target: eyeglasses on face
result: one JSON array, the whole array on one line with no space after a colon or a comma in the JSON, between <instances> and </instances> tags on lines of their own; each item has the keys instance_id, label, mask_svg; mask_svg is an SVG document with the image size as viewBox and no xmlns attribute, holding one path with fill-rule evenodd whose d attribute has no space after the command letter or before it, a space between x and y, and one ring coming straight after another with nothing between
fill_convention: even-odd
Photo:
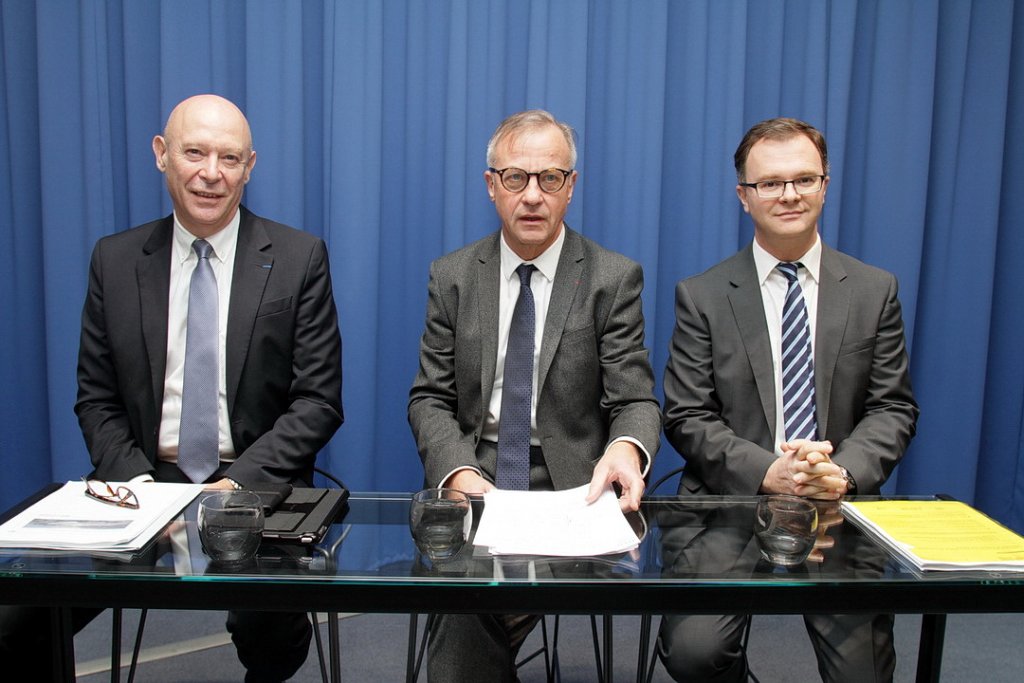
<instances>
[{"instance_id":1,"label":"eyeglasses on face","mask_svg":"<svg viewBox=\"0 0 1024 683\"><path fill-rule=\"evenodd\" d=\"M548 169L538 172L530 173L522 169L511 167L500 170L489 166L489 171L498 175L504 188L509 192L516 193L525 190L529 183L531 177L536 177L541 190L550 194L556 193L563 188L569 175L571 175L572 171L555 168Z\"/></svg>"},{"instance_id":2,"label":"eyeglasses on face","mask_svg":"<svg viewBox=\"0 0 1024 683\"><path fill-rule=\"evenodd\" d=\"M105 481L88 479L83 477L86 487L84 493L88 496L105 503L131 509L139 509L139 503L135 493L130 489L124 486L113 487Z\"/></svg>"},{"instance_id":3,"label":"eyeglasses on face","mask_svg":"<svg viewBox=\"0 0 1024 683\"><path fill-rule=\"evenodd\" d=\"M772 179L749 183L738 183L744 187L754 188L758 196L762 198L777 198L783 196L787 185L792 184L795 192L800 195L812 194L821 191L825 175L816 175L802 176L794 179L786 180Z\"/></svg>"}]
</instances>

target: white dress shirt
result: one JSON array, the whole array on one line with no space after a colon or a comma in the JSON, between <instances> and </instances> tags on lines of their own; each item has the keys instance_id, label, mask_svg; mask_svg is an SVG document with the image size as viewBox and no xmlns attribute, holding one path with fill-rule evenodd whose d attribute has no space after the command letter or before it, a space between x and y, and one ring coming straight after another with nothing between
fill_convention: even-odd
<instances>
[{"instance_id":1,"label":"white dress shirt","mask_svg":"<svg viewBox=\"0 0 1024 683\"><path fill-rule=\"evenodd\" d=\"M513 252L506 242L503 233L500 239L500 272L498 334L498 347L495 377L490 401L481 434L481 439L497 442L500 418L504 367L513 313L519 296L521 285L516 270L523 263L535 266L531 279L531 289L535 304L535 334L533 360L531 415L531 446L539 446L536 413L538 390L539 361L544 327L554 280L565 237L564 226L554 243L533 261L525 261Z\"/></svg>"},{"instance_id":2,"label":"white dress shirt","mask_svg":"<svg viewBox=\"0 0 1024 683\"><path fill-rule=\"evenodd\" d=\"M175 215L170 275L166 369L158 446L159 460L176 463L177 458L183 385L189 292L192 274L199 260L191 244L197 239L183 227ZM218 291L218 375L218 418L220 461L233 461L235 456L230 430L226 393L226 333L233 269L241 213L237 211L228 226L206 239L213 248L210 263L216 279Z\"/></svg>"},{"instance_id":3,"label":"white dress shirt","mask_svg":"<svg viewBox=\"0 0 1024 683\"><path fill-rule=\"evenodd\" d=\"M781 338L782 315L789 284L787 279L776 267L781 261L768 253L754 239L753 253L768 330L773 362L776 400L775 449L776 455L782 455L780 446L785 436L782 393ZM803 267L798 269L797 278L805 300L811 336L812 358L814 353L818 295L818 284L820 280L821 246L820 237L816 237L815 243L798 261Z\"/></svg>"}]
</instances>

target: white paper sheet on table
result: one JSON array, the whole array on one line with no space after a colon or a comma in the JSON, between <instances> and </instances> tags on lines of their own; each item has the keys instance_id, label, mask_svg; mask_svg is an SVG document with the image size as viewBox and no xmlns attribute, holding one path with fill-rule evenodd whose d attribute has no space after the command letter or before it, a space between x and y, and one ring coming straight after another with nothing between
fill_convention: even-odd
<instances>
[{"instance_id":1,"label":"white paper sheet on table","mask_svg":"<svg viewBox=\"0 0 1024 683\"><path fill-rule=\"evenodd\" d=\"M135 492L140 507L135 510L101 502L84 495L85 483L81 481L69 481L62 487L0 526L0 548L28 548L54 550L88 550L118 552L128 552L140 549L203 490L202 484L179 484L150 482L134 484L110 483L114 487L127 485Z\"/></svg>"},{"instance_id":2,"label":"white paper sheet on table","mask_svg":"<svg viewBox=\"0 0 1024 683\"><path fill-rule=\"evenodd\" d=\"M554 492L494 490L484 495L484 510L474 540L475 545L488 547L490 554L508 554L583 557L625 552L638 547L638 538L621 511L616 496L611 489L606 490L598 500L588 505L585 501L589 486L585 485L578 488Z\"/></svg>"}]
</instances>

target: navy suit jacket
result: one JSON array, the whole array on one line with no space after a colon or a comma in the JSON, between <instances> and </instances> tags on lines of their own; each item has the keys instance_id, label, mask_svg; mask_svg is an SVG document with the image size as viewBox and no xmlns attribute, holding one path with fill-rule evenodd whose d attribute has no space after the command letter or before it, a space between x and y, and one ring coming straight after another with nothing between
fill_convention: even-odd
<instances>
[{"instance_id":1,"label":"navy suit jacket","mask_svg":"<svg viewBox=\"0 0 1024 683\"><path fill-rule=\"evenodd\" d=\"M666 437L687 462L679 492L754 495L774 459L776 412L774 374L768 330L751 246L703 273L678 283L676 290L676 321L664 380ZM822 245L814 357L816 413L820 436L834 444L833 462L846 468L855 479L860 494L876 493L903 455L915 430L919 409L912 395L897 284L893 275Z\"/></svg>"},{"instance_id":2,"label":"navy suit jacket","mask_svg":"<svg viewBox=\"0 0 1024 683\"><path fill-rule=\"evenodd\" d=\"M341 390L341 342L325 244L317 237L259 217L242 206L226 331L226 386L231 435L237 459L224 474L247 487L262 481L311 481L314 458L342 423ZM173 215L99 240L92 255L87 296L83 312L78 367L78 398L75 408L95 470L95 477L120 482L154 470L163 398L167 348L168 311Z\"/></svg>"}]
</instances>

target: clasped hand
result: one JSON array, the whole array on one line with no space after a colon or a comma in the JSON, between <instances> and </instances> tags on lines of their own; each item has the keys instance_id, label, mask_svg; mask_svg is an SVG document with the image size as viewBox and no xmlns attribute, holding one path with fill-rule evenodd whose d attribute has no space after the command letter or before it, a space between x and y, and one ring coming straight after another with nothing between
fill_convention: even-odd
<instances>
[{"instance_id":1,"label":"clasped hand","mask_svg":"<svg viewBox=\"0 0 1024 683\"><path fill-rule=\"evenodd\" d=\"M835 500L841 498L846 492L847 485L839 466L833 463L830 458L834 448L830 442L799 439L781 444L782 455L769 467L761 486L763 492L768 493L787 494L822 500Z\"/></svg>"}]
</instances>

